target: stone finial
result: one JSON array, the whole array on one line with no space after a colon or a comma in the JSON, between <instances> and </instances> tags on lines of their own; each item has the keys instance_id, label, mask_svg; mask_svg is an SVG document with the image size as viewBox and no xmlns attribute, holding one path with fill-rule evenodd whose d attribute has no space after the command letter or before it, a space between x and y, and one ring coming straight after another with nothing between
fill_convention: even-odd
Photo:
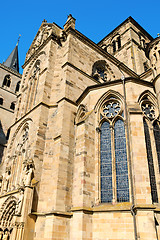
<instances>
[{"instance_id":1,"label":"stone finial","mask_svg":"<svg viewBox=\"0 0 160 240\"><path fill-rule=\"evenodd\" d=\"M65 31L70 27L74 29L75 29L75 23L76 19L71 16L73 15L69 14L66 22L64 25L64 31Z\"/></svg>"}]
</instances>

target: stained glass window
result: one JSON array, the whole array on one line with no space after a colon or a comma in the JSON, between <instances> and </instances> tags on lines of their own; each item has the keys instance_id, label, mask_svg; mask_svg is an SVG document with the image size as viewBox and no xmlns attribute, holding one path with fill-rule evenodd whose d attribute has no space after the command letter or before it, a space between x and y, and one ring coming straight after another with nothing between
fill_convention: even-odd
<instances>
[{"instance_id":1,"label":"stained glass window","mask_svg":"<svg viewBox=\"0 0 160 240\"><path fill-rule=\"evenodd\" d=\"M156 148L158 160L159 170L160 173L160 129L158 124L156 120L153 125L154 136L155 138Z\"/></svg>"},{"instance_id":2,"label":"stained glass window","mask_svg":"<svg viewBox=\"0 0 160 240\"><path fill-rule=\"evenodd\" d=\"M145 119L143 120L144 126L145 139L146 143L147 155L149 171L150 181L151 189L152 201L156 203L158 202L158 197L157 192L156 181L154 168L153 157L152 153L151 142L150 138L149 129L146 121Z\"/></svg>"},{"instance_id":3,"label":"stained glass window","mask_svg":"<svg viewBox=\"0 0 160 240\"><path fill-rule=\"evenodd\" d=\"M119 120L116 121L114 129L114 133L115 149L116 170L116 179L117 197L117 202L128 202L129 200L129 191L128 172L127 158L126 145L125 130L123 121L119 119Z\"/></svg>"},{"instance_id":4,"label":"stained glass window","mask_svg":"<svg viewBox=\"0 0 160 240\"><path fill-rule=\"evenodd\" d=\"M101 140L100 138L101 150L100 152L101 156L101 202L112 202L113 195L112 188L112 162L111 143L111 134L110 125L108 122L104 122L101 127Z\"/></svg>"},{"instance_id":5,"label":"stained glass window","mask_svg":"<svg viewBox=\"0 0 160 240\"><path fill-rule=\"evenodd\" d=\"M142 105L142 110L147 117L151 120L153 120L155 117L155 109L153 105L153 104L146 102L148 103L144 102Z\"/></svg>"},{"instance_id":6,"label":"stained glass window","mask_svg":"<svg viewBox=\"0 0 160 240\"><path fill-rule=\"evenodd\" d=\"M127 154L126 145L125 128L123 120L118 119L113 127L113 122L116 116L121 113L122 115L121 109L121 105L117 100L112 98L108 101L104 103L101 110L100 119L104 118L106 120L102 123L101 127L100 146L101 164L100 168L101 172L101 202L112 202L114 198L116 202L129 202L129 188L128 173ZM116 172L112 170L116 168ZM114 159L114 154L115 156L115 162ZM111 132L111 128L113 129Z\"/></svg>"}]
</instances>

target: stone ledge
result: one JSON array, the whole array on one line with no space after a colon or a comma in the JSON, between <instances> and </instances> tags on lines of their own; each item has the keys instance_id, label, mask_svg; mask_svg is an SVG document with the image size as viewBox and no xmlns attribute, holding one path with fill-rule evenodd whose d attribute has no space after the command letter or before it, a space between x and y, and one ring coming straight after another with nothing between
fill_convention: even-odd
<instances>
[{"instance_id":1,"label":"stone ledge","mask_svg":"<svg viewBox=\"0 0 160 240\"><path fill-rule=\"evenodd\" d=\"M45 213L41 212L43 213L37 212L32 212L28 215L34 215L44 217L51 215L60 216L65 217L69 217L69 218L73 216L73 213L69 212L55 211L51 211L53 212L47 212Z\"/></svg>"},{"instance_id":2,"label":"stone ledge","mask_svg":"<svg viewBox=\"0 0 160 240\"><path fill-rule=\"evenodd\" d=\"M160 206L156 206L152 204L141 204L135 205L133 208L131 203L125 202L126 203L120 203L114 204L114 205L109 203L103 204L97 205L99 206L94 206L93 208L81 207L75 207L71 208L71 212L76 212L80 211L86 213L92 213L92 214L96 212L104 212L121 211L132 211L133 209L137 211L139 210L150 211L155 211L159 212L160 210Z\"/></svg>"}]
</instances>

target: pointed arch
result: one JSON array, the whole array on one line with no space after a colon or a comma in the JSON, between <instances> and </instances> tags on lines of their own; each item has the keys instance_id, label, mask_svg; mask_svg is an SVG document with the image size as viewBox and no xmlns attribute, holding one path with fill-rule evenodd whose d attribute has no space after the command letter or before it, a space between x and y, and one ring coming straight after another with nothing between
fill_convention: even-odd
<instances>
[{"instance_id":1,"label":"pointed arch","mask_svg":"<svg viewBox=\"0 0 160 240\"><path fill-rule=\"evenodd\" d=\"M143 116L143 122L145 141L146 149L148 165L149 175L150 180L151 194L152 202L154 203L158 203L158 196L156 180L156 173L155 168L156 164L154 159L156 158L154 156L155 152L154 147L156 144L157 157L159 168L160 170L160 150L159 143L160 143L159 139L160 135L160 131L159 124L157 124L158 113L158 109L156 97L149 91L148 90L143 92L140 96L138 100L142 110ZM155 145L153 143L151 139L155 139Z\"/></svg>"},{"instance_id":2,"label":"pointed arch","mask_svg":"<svg viewBox=\"0 0 160 240\"><path fill-rule=\"evenodd\" d=\"M124 120L123 107L123 98L121 94L110 89L107 93L103 94L101 98L98 101L95 107L95 112L98 112L98 117L100 137L100 176L101 202L129 202L130 200L129 188L128 167L127 153L126 138L126 133Z\"/></svg>"},{"instance_id":3,"label":"pointed arch","mask_svg":"<svg viewBox=\"0 0 160 240\"><path fill-rule=\"evenodd\" d=\"M153 102L156 107L157 105L157 99L155 95L151 92L149 90L145 90L145 91L141 93L138 99L138 102L141 103L143 99L144 100L147 99L148 100L152 102L152 104Z\"/></svg>"},{"instance_id":4,"label":"pointed arch","mask_svg":"<svg viewBox=\"0 0 160 240\"><path fill-rule=\"evenodd\" d=\"M99 60L95 62L92 67L92 74L91 74L93 78L94 78L98 81L102 82L106 82L111 80L115 78L114 72L112 70L110 66L106 61L107 60Z\"/></svg>"},{"instance_id":5,"label":"pointed arch","mask_svg":"<svg viewBox=\"0 0 160 240\"><path fill-rule=\"evenodd\" d=\"M9 232L11 229L11 223L16 210L16 206L18 201L16 197L12 196L10 197L8 197L2 205L0 212L0 226L3 230L4 231L5 231L6 227Z\"/></svg>"},{"instance_id":6,"label":"pointed arch","mask_svg":"<svg viewBox=\"0 0 160 240\"><path fill-rule=\"evenodd\" d=\"M121 103L123 106L123 102L124 98L120 93L113 90L110 90L108 91L101 96L97 102L94 108L95 113L97 113L100 108L105 101L107 100L105 99L114 98L118 99Z\"/></svg>"}]
</instances>

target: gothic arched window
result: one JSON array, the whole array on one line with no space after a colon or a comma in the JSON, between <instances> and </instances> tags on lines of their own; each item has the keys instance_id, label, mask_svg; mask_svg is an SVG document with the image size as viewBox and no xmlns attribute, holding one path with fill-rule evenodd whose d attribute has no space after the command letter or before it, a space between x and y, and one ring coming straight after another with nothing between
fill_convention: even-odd
<instances>
[{"instance_id":1,"label":"gothic arched window","mask_svg":"<svg viewBox=\"0 0 160 240\"><path fill-rule=\"evenodd\" d=\"M156 182L155 169L154 165L153 150L151 139L151 133L152 135L154 134L156 146L157 153L159 166L160 164L160 144L159 146L160 141L159 136L160 138L160 130L157 121L153 121L155 120L155 108L153 104L147 100L144 100L141 105L144 116L143 122L144 126L145 141L146 143L147 156L149 172L150 182L151 190L152 202L155 203L153 202L157 203L158 202L158 198Z\"/></svg>"},{"instance_id":2,"label":"gothic arched window","mask_svg":"<svg viewBox=\"0 0 160 240\"><path fill-rule=\"evenodd\" d=\"M19 92L20 86L20 82L21 81L17 82L16 86L15 93L18 92Z\"/></svg>"},{"instance_id":3,"label":"gothic arched window","mask_svg":"<svg viewBox=\"0 0 160 240\"><path fill-rule=\"evenodd\" d=\"M101 123L100 132L100 169L101 173L100 176L101 198L101 202L129 202L129 192L128 169L127 154L126 143L125 128L122 107L119 101L118 102L115 98L111 98L105 102L102 106L100 113L100 125Z\"/></svg>"},{"instance_id":4,"label":"gothic arched window","mask_svg":"<svg viewBox=\"0 0 160 240\"><path fill-rule=\"evenodd\" d=\"M2 86L3 88L5 86L10 87L11 83L11 79L10 75L6 75L4 78Z\"/></svg>"},{"instance_id":5,"label":"gothic arched window","mask_svg":"<svg viewBox=\"0 0 160 240\"><path fill-rule=\"evenodd\" d=\"M113 78L114 80L115 76L116 75L114 75L112 70L108 63L104 60L98 60L100 61L96 61L93 65L92 70L92 77L101 83L103 83L109 81Z\"/></svg>"},{"instance_id":6,"label":"gothic arched window","mask_svg":"<svg viewBox=\"0 0 160 240\"><path fill-rule=\"evenodd\" d=\"M15 110L15 103L13 101L10 106L10 109Z\"/></svg>"},{"instance_id":7,"label":"gothic arched window","mask_svg":"<svg viewBox=\"0 0 160 240\"><path fill-rule=\"evenodd\" d=\"M121 48L121 38L119 34L115 36L114 36L112 40L112 44L111 44L113 48L113 53L114 53L119 49Z\"/></svg>"}]
</instances>

